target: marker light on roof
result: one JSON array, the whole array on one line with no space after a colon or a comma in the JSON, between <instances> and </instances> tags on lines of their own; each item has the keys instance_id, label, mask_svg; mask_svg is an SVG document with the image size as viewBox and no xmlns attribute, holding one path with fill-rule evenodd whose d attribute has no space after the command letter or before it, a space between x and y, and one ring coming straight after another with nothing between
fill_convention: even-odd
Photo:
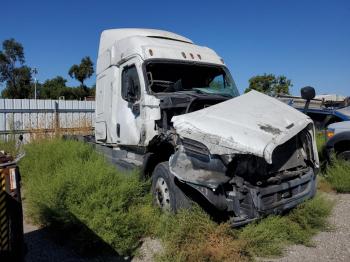
<instances>
[{"instance_id":1,"label":"marker light on roof","mask_svg":"<svg viewBox=\"0 0 350 262\"><path fill-rule=\"evenodd\" d=\"M197 54L197 56L201 61L201 55L199 54Z\"/></svg>"},{"instance_id":2,"label":"marker light on roof","mask_svg":"<svg viewBox=\"0 0 350 262\"><path fill-rule=\"evenodd\" d=\"M152 57L153 55L153 50L151 49L149 49L149 53Z\"/></svg>"},{"instance_id":3,"label":"marker light on roof","mask_svg":"<svg viewBox=\"0 0 350 262\"><path fill-rule=\"evenodd\" d=\"M191 52L190 55L193 60L194 58L194 56Z\"/></svg>"},{"instance_id":4,"label":"marker light on roof","mask_svg":"<svg viewBox=\"0 0 350 262\"><path fill-rule=\"evenodd\" d=\"M221 57L220 61L224 64L224 61Z\"/></svg>"},{"instance_id":5,"label":"marker light on roof","mask_svg":"<svg viewBox=\"0 0 350 262\"><path fill-rule=\"evenodd\" d=\"M183 52L181 53L184 58L186 58L186 54Z\"/></svg>"}]
</instances>

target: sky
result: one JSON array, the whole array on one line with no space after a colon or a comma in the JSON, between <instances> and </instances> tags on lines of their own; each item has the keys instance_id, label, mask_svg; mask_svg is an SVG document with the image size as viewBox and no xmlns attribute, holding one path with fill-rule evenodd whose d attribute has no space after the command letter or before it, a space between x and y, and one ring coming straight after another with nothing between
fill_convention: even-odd
<instances>
[{"instance_id":1,"label":"sky","mask_svg":"<svg viewBox=\"0 0 350 262\"><path fill-rule=\"evenodd\" d=\"M241 93L248 87L248 79L258 74L271 73L277 75L283 75L292 80L293 86L290 91L297 96L301 87L308 85L315 87L317 94L332 93L350 96L350 0L276 0L184 1L180 0L172 1L119 1L63 0L57 1L37 0L1 0L0 35L0 42L6 39L13 38L24 46L26 65L38 68L38 81L43 82L47 79L60 75L67 79L70 86L80 84L69 77L68 72L71 65L79 63L82 57L90 56L96 65L100 33L105 29L116 28L151 28L167 30L183 35L191 39L197 44L207 46L215 50L224 59ZM85 83L91 85L95 83L95 75Z\"/></svg>"}]
</instances>

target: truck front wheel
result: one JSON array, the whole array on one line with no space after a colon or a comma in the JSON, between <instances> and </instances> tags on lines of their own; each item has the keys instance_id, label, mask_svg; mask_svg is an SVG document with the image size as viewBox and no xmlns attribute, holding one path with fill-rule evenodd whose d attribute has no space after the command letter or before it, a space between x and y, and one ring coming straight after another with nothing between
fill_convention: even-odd
<instances>
[{"instance_id":1,"label":"truck front wheel","mask_svg":"<svg viewBox=\"0 0 350 262\"><path fill-rule=\"evenodd\" d=\"M152 175L152 188L153 200L154 204L160 207L164 211L176 212L182 208L190 208L190 200L175 183L174 176L170 173L169 168L169 164L167 161L158 164L155 168Z\"/></svg>"}]
</instances>

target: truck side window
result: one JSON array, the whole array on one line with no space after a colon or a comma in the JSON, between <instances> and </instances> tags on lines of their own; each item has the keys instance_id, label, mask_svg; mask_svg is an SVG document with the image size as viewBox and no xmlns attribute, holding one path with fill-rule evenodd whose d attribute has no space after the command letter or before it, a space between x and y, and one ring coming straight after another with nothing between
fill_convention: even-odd
<instances>
[{"instance_id":1,"label":"truck side window","mask_svg":"<svg viewBox=\"0 0 350 262\"><path fill-rule=\"evenodd\" d=\"M136 67L135 65L130 65L132 66L126 67L124 68L122 74L122 89L121 87L122 98L127 101L133 103L139 100L141 91L140 88L140 83Z\"/></svg>"}]
</instances>

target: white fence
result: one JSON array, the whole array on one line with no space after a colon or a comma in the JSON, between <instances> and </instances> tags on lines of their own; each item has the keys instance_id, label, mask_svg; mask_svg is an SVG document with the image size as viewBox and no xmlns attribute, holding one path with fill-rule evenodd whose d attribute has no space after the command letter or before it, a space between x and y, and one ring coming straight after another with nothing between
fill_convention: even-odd
<instances>
[{"instance_id":1,"label":"white fence","mask_svg":"<svg viewBox=\"0 0 350 262\"><path fill-rule=\"evenodd\" d=\"M42 132L52 132L57 129L64 130L75 130L81 128L93 128L94 122L95 101L63 100L51 100L17 99L0 99L0 134L4 136L12 133L29 135L27 134Z\"/></svg>"}]
</instances>

